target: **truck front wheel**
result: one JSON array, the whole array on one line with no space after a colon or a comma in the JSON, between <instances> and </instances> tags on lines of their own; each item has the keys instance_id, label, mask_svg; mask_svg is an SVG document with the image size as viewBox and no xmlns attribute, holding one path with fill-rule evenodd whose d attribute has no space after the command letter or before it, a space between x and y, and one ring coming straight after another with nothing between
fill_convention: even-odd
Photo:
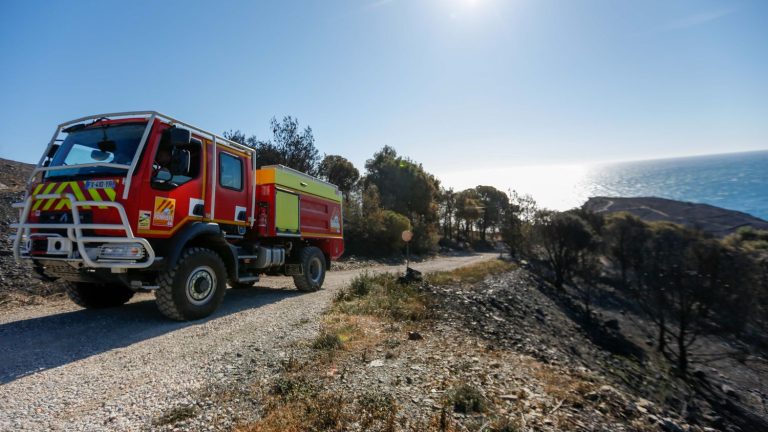
<instances>
[{"instance_id":1,"label":"truck front wheel","mask_svg":"<svg viewBox=\"0 0 768 432\"><path fill-rule=\"evenodd\" d=\"M127 287L117 284L113 285L75 282L68 282L65 287L68 297L76 304L84 308L93 309L113 307L122 305L129 301L135 293Z\"/></svg>"},{"instance_id":2,"label":"truck front wheel","mask_svg":"<svg viewBox=\"0 0 768 432\"><path fill-rule=\"evenodd\" d=\"M159 288L155 292L156 300L159 310L167 317L178 321L199 319L207 316L214 312L222 302L226 287L226 269L222 260L214 251L204 248L193 247L184 250L176 265L159 276L158 281Z\"/></svg>"},{"instance_id":3,"label":"truck front wheel","mask_svg":"<svg viewBox=\"0 0 768 432\"><path fill-rule=\"evenodd\" d=\"M302 270L302 274L293 276L295 286L301 291L309 292L319 290L324 282L326 265L325 257L320 249L316 247L305 247L299 253L299 261Z\"/></svg>"}]
</instances>

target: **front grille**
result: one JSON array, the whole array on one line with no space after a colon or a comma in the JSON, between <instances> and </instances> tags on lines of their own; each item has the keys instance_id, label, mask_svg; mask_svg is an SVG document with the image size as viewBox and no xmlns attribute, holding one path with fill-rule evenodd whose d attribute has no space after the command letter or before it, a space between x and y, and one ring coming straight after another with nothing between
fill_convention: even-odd
<instances>
[{"instance_id":1,"label":"front grille","mask_svg":"<svg viewBox=\"0 0 768 432\"><path fill-rule=\"evenodd\" d=\"M72 223L73 221L72 216L73 218L72 212L68 211L61 212L41 212L39 218L39 223ZM81 223L92 223L93 217L93 213L89 211L80 211L79 214Z\"/></svg>"},{"instance_id":2,"label":"front grille","mask_svg":"<svg viewBox=\"0 0 768 432\"><path fill-rule=\"evenodd\" d=\"M39 223L44 224L71 224L73 221L73 216L71 211L60 211L58 212L41 212L39 218ZM79 214L80 223L93 223L93 213L89 211L81 211ZM45 230L45 233L60 234L58 235L66 236L66 229L51 229L49 230ZM89 236L93 235L92 230L84 230L83 235Z\"/></svg>"}]
</instances>

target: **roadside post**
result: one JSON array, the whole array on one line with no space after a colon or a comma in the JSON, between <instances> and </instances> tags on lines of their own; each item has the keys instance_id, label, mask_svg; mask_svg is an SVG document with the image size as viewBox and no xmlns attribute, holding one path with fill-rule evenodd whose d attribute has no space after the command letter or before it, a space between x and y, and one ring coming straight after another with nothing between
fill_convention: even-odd
<instances>
[{"instance_id":1,"label":"roadside post","mask_svg":"<svg viewBox=\"0 0 768 432\"><path fill-rule=\"evenodd\" d=\"M404 242L406 242L406 273L408 272L409 264L409 244L413 237L413 232L409 230L406 230L402 232L401 237Z\"/></svg>"}]
</instances>

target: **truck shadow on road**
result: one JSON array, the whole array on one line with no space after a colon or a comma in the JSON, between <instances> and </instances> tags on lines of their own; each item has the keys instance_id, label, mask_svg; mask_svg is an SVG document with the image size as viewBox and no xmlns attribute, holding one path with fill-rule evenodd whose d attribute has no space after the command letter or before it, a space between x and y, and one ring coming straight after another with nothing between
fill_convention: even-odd
<instances>
[{"instance_id":1,"label":"truck shadow on road","mask_svg":"<svg viewBox=\"0 0 768 432\"><path fill-rule=\"evenodd\" d=\"M188 322L170 321L160 314L153 299L136 301L118 308L95 310L81 310L0 324L0 386L29 375L67 364L118 348L122 348L187 327L200 325L248 309L258 308L303 294L295 290L283 290L257 287L251 289L235 290L229 289L220 308L211 316L205 319Z\"/></svg>"}]
</instances>

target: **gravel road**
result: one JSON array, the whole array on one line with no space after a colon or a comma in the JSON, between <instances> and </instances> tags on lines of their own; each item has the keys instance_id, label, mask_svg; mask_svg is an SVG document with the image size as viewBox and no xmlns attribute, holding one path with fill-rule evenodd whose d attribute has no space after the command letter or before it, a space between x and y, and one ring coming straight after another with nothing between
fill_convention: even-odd
<instances>
[{"instance_id":1,"label":"gravel road","mask_svg":"<svg viewBox=\"0 0 768 432\"><path fill-rule=\"evenodd\" d=\"M152 428L152 420L167 410L189 401L190 395L212 385L221 385L246 370L267 369L280 360L293 342L313 337L317 333L319 317L337 291L363 270L328 272L323 291L303 294L294 289L291 278L264 277L257 288L246 290L229 290L221 308L209 319L188 323L166 321L158 312L151 294L136 295L126 307L99 311L81 309L63 299L36 306L21 307L0 312L0 430L144 430ZM496 254L477 254L469 256L443 257L413 266L424 272L447 270L493 258ZM402 266L375 266L367 271L402 271Z\"/></svg>"}]
</instances>

